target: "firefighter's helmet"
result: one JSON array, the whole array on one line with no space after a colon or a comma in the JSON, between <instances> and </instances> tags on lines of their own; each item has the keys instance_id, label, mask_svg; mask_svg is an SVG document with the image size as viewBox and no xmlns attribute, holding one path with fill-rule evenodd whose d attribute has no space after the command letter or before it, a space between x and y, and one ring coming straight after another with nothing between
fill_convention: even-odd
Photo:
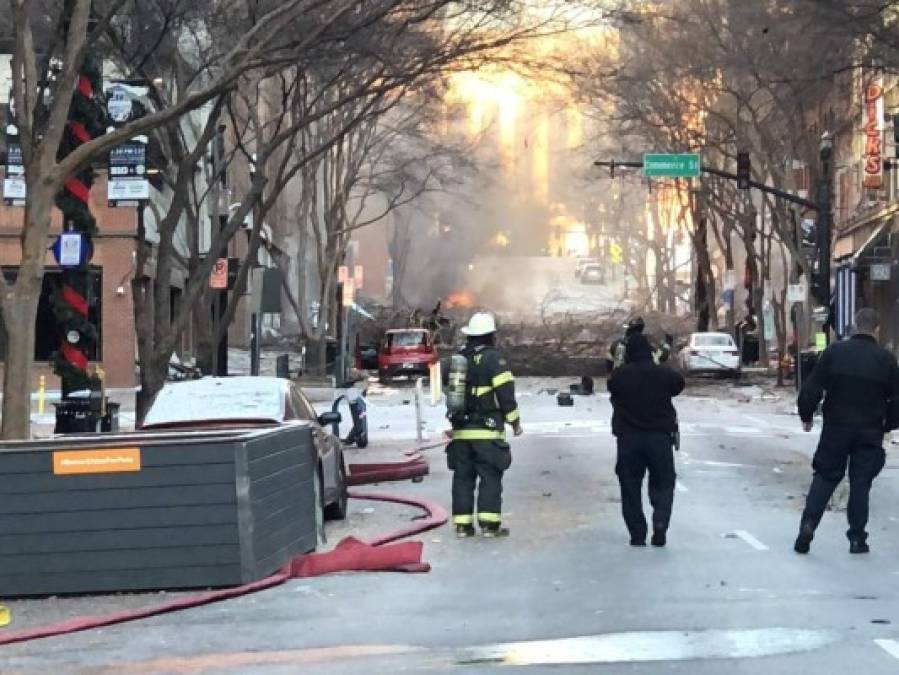
<instances>
[{"instance_id":1,"label":"firefighter's helmet","mask_svg":"<svg viewBox=\"0 0 899 675\"><path fill-rule=\"evenodd\" d=\"M464 335L474 337L479 336L483 336L495 333L497 329L494 317L490 313L478 312L472 316L467 326L462 328L461 331Z\"/></svg>"}]
</instances>

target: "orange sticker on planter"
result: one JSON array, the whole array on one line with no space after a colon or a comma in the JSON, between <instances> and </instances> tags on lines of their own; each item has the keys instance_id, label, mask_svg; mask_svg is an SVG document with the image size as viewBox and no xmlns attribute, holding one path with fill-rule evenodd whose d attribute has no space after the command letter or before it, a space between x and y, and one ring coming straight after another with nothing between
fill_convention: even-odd
<instances>
[{"instance_id":1,"label":"orange sticker on planter","mask_svg":"<svg viewBox=\"0 0 899 675\"><path fill-rule=\"evenodd\" d=\"M77 451L54 451L53 456L53 472L58 475L71 474L82 474L139 471L141 467L141 454L139 448L125 448L123 449L85 450Z\"/></svg>"}]
</instances>

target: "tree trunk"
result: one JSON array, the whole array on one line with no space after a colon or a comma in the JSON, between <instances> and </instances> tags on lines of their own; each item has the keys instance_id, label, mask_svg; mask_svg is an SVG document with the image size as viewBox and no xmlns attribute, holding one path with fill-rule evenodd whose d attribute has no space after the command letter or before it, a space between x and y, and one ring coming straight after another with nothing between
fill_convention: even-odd
<instances>
[{"instance_id":1,"label":"tree trunk","mask_svg":"<svg viewBox=\"0 0 899 675\"><path fill-rule=\"evenodd\" d=\"M194 321L196 344L196 367L205 375L214 375L214 366L216 346L214 339L214 330L211 304L209 293L204 291L201 295L194 314Z\"/></svg>"},{"instance_id":2,"label":"tree trunk","mask_svg":"<svg viewBox=\"0 0 899 675\"><path fill-rule=\"evenodd\" d=\"M161 358L159 353L144 360L144 364L140 369L140 383L141 387L136 397L137 417L136 424L141 425L150 409L158 394L164 386L168 365L168 358Z\"/></svg>"},{"instance_id":3,"label":"tree trunk","mask_svg":"<svg viewBox=\"0 0 899 675\"><path fill-rule=\"evenodd\" d=\"M5 440L30 438L31 393L36 325L36 315L40 292L40 282L21 287L15 297L8 298L5 304L4 319L7 338L3 390L2 435Z\"/></svg>"}]
</instances>

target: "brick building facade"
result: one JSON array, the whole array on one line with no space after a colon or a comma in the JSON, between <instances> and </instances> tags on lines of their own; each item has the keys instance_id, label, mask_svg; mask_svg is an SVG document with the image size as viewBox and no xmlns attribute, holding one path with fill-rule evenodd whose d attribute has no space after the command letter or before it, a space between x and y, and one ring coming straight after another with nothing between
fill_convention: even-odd
<instances>
[{"instance_id":1,"label":"brick building facade","mask_svg":"<svg viewBox=\"0 0 899 675\"><path fill-rule=\"evenodd\" d=\"M107 388L134 388L136 383L135 370L136 355L133 304L131 282L135 274L136 229L137 217L136 208L108 208L105 177L98 175L91 196L91 209L97 219L98 233L94 240L94 252L91 267L95 275L97 294L91 301L91 319L100 330L98 352L91 361L90 368L101 367L105 374ZM60 270L48 249L46 262L45 289L38 312L34 382L22 384L36 391L39 376L45 375L47 390L59 390L59 379L52 374L48 352L53 349L57 339L46 296L53 277ZM14 276L21 256L19 240L24 208L0 204L0 263L8 277ZM48 248L60 230L60 214L55 212L53 229L47 243Z\"/></svg>"}]
</instances>

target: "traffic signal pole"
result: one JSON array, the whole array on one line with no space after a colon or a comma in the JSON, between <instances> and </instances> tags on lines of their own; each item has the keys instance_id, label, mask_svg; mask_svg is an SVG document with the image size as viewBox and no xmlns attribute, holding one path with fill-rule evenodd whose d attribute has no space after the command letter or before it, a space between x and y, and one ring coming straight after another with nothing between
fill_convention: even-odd
<instances>
[{"instance_id":1,"label":"traffic signal pole","mask_svg":"<svg viewBox=\"0 0 899 675\"><path fill-rule=\"evenodd\" d=\"M823 208L817 203L790 193L754 180L748 180L748 187L756 189L764 193L776 196L784 200L818 212ZM643 162L623 161L609 160L611 161L594 161L595 166L611 168L613 177L615 168L633 168L642 169L644 166ZM701 172L735 181L739 180L737 174L704 165L701 166Z\"/></svg>"}]
</instances>

